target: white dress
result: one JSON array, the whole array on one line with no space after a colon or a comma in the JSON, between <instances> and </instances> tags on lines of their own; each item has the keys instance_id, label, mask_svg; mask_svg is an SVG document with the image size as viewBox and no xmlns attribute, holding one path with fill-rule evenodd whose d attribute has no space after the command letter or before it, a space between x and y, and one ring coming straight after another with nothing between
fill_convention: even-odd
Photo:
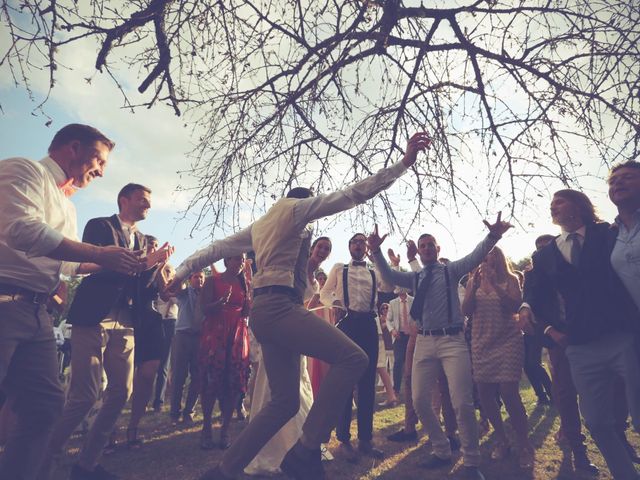
<instances>
[{"instance_id":1,"label":"white dress","mask_svg":"<svg viewBox=\"0 0 640 480\"><path fill-rule=\"evenodd\" d=\"M286 453L297 441L301 435L303 425L313 402L313 392L307 368L307 356L301 356L300 370L301 374L300 385L300 408L297 414L286 423L275 436L270 439L246 468L245 473L251 475L267 475L281 473L279 467ZM251 401L250 422L271 397L270 390L266 373L264 369L264 362L260 360L253 395ZM312 289L308 287L304 297L314 293Z\"/></svg>"}]
</instances>

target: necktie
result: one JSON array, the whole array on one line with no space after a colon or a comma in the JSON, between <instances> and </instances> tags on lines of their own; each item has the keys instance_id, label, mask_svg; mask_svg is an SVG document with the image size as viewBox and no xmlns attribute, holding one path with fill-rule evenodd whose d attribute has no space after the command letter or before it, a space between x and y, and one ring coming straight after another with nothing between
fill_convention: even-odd
<instances>
[{"instance_id":1,"label":"necktie","mask_svg":"<svg viewBox=\"0 0 640 480\"><path fill-rule=\"evenodd\" d=\"M570 252L570 263L575 266L579 266L579 261L582 248L580 241L580 234L573 232L568 235L567 238L571 245Z\"/></svg>"},{"instance_id":2,"label":"necktie","mask_svg":"<svg viewBox=\"0 0 640 480\"><path fill-rule=\"evenodd\" d=\"M422 315L424 303L426 298L426 294L433 275L433 264L431 264L426 267L426 272L424 278L418 287L410 312L411 316L417 321L420 322L422 319Z\"/></svg>"},{"instance_id":3,"label":"necktie","mask_svg":"<svg viewBox=\"0 0 640 480\"><path fill-rule=\"evenodd\" d=\"M357 266L366 267L366 262L364 261L355 261L355 260L351 262L353 266Z\"/></svg>"}]
</instances>

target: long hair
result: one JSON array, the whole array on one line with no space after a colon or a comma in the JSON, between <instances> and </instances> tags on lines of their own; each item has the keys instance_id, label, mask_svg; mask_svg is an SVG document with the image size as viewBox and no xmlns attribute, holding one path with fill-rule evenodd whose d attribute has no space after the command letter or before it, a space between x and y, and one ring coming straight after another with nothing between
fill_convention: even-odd
<instances>
[{"instance_id":1,"label":"long hair","mask_svg":"<svg viewBox=\"0 0 640 480\"><path fill-rule=\"evenodd\" d=\"M496 257L496 261L494 262L496 273L496 278L500 284L511 279L518 281L518 278L513 271L510 263L507 259L502 250L498 247L494 246L492 250Z\"/></svg>"},{"instance_id":2,"label":"long hair","mask_svg":"<svg viewBox=\"0 0 640 480\"><path fill-rule=\"evenodd\" d=\"M570 202L578 209L579 215L584 224L592 224L602 221L596 211L595 207L587 195L579 191L571 189L563 189L554 193L554 197L557 196L562 198Z\"/></svg>"}]
</instances>

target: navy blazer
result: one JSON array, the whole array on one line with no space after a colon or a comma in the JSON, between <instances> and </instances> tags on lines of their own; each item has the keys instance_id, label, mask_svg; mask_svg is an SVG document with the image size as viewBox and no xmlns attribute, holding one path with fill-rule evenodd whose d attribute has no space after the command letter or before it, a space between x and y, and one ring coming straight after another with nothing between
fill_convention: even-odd
<instances>
[{"instance_id":1,"label":"navy blazer","mask_svg":"<svg viewBox=\"0 0 640 480\"><path fill-rule=\"evenodd\" d=\"M133 308L134 299L138 290L138 283L141 279L140 275L132 276L109 270L104 270L85 277L77 288L74 299L68 314L68 323L75 325L88 326L96 325L105 318L113 307ZM89 220L83 232L83 242L89 243L100 246L108 246L113 245L127 248L128 243L117 216L102 217ZM136 231L134 250L146 250L146 240L143 234Z\"/></svg>"},{"instance_id":2,"label":"navy blazer","mask_svg":"<svg viewBox=\"0 0 640 480\"><path fill-rule=\"evenodd\" d=\"M565 261L554 240L532 256L533 268L526 277L523 298L531 307L540 330L550 326L567 335L569 344L584 344L595 340L604 335L619 331L632 331L637 312L627 291L611 265L610 258L618 230L606 223L586 225L585 236L578 267L574 266Z\"/></svg>"}]
</instances>

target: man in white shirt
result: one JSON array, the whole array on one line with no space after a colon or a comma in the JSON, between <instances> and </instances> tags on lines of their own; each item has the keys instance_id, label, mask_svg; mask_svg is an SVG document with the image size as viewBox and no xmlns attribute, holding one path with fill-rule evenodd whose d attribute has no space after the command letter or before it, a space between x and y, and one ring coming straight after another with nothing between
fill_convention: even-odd
<instances>
[{"instance_id":1,"label":"man in white shirt","mask_svg":"<svg viewBox=\"0 0 640 480\"><path fill-rule=\"evenodd\" d=\"M45 303L59 283L61 272L69 275L97 270L99 266L124 272L138 271L142 263L135 254L127 249L90 245L78 241L75 207L66 196L75 189L86 187L95 177L102 177L113 142L95 128L86 125L69 124L56 133L48 150L49 155L38 163L21 157L0 161L0 301L0 384L17 416L17 425L11 433L0 461L0 479L34 479L44 457L54 423L62 411L64 396L58 377L56 348L52 320L46 312Z\"/></svg>"},{"instance_id":2,"label":"man in white shirt","mask_svg":"<svg viewBox=\"0 0 640 480\"><path fill-rule=\"evenodd\" d=\"M412 320L409 315L413 302L413 297L408 294L408 290L397 286L396 291L398 297L389 302L389 310L387 320L387 325L393 339L394 362L393 375L393 388L398 396L400 392L407 346L410 334L410 323Z\"/></svg>"},{"instance_id":3,"label":"man in white shirt","mask_svg":"<svg viewBox=\"0 0 640 480\"><path fill-rule=\"evenodd\" d=\"M415 162L418 152L430 147L430 138L424 133L418 133L410 139L402 161L340 191L316 196L308 189L295 188L273 205L265 215L248 227L192 255L178 268L176 278L169 287L168 292L174 291L190 272L208 265L222 258L253 250L256 254L257 271L253 278L254 298L251 315L251 327L261 347L272 395L271 400L252 420L224 455L219 466L203 475L202 480L233 478L240 474L266 443L299 410L300 354L311 356L331 364L304 425L301 438L282 460L281 469L292 478L305 480L322 478L324 474L321 459L320 445L328 440L340 413L339 405L343 405L368 363L367 355L340 331L303 307L302 300L306 284L311 231L307 224L321 218L346 210L365 202L387 188Z\"/></svg>"},{"instance_id":4,"label":"man in white shirt","mask_svg":"<svg viewBox=\"0 0 640 480\"><path fill-rule=\"evenodd\" d=\"M352 259L348 264L338 263L333 266L320 293L320 300L326 306L333 306L343 313L337 327L365 351L369 359L367 367L357 384L358 407L357 412L358 436L358 452L380 459L384 453L372 446L376 370L378 358L378 339L376 323L376 312L377 284L376 275L372 268L368 268L364 259L366 252L366 236L359 232L349 239L349 249ZM345 404L336 408L342 408L341 416L338 422L336 432L340 445L340 451L347 461L354 463L358 460L358 455L350 443L350 428L352 412L352 395L349 394Z\"/></svg>"}]
</instances>

